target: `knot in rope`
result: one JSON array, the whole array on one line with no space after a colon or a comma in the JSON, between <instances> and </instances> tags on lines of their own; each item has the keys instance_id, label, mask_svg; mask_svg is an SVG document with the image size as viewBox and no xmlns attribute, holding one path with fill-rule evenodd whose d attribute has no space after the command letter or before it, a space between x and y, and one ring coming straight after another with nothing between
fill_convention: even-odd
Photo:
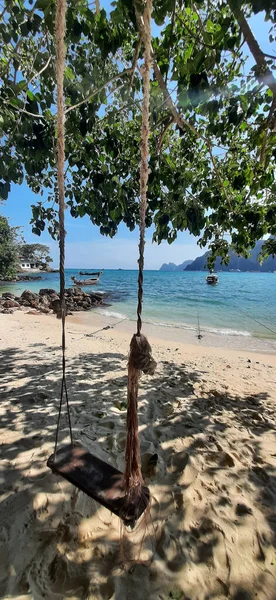
<instances>
[{"instance_id":1,"label":"knot in rope","mask_svg":"<svg viewBox=\"0 0 276 600\"><path fill-rule=\"evenodd\" d=\"M154 358L153 360L151 347L146 337L142 334L138 335L134 333L130 344L130 348L129 365L133 366L137 371L142 371L144 374L153 375L155 371L157 364Z\"/></svg>"}]
</instances>

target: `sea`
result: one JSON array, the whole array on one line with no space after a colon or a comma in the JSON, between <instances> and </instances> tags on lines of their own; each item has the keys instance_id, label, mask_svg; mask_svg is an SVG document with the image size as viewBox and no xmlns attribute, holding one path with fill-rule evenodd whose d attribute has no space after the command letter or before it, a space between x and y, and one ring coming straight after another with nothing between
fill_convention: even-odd
<instances>
[{"instance_id":1,"label":"sea","mask_svg":"<svg viewBox=\"0 0 276 600\"><path fill-rule=\"evenodd\" d=\"M197 333L211 332L223 336L251 336L276 341L276 273L238 272L218 272L219 281L216 286L206 285L206 272L169 272L148 270L144 272L144 287L143 318L145 322L166 327L173 327L193 330ZM132 320L136 319L137 289L137 270L104 270L96 287L84 287L86 291L108 292L107 302L110 306L94 309L99 313L121 320L127 318ZM19 295L25 288L35 292L42 288L59 289L59 273L43 273L40 281L17 282L1 285L0 292L9 291ZM80 280L79 271L87 269L66 269L66 287L71 287L73 274Z\"/></svg>"}]
</instances>

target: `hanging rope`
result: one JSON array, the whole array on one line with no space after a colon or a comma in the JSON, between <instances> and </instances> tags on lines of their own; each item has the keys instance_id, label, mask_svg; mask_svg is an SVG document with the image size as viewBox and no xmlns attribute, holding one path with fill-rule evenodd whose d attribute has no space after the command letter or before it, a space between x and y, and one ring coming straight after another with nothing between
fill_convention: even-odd
<instances>
[{"instance_id":1,"label":"hanging rope","mask_svg":"<svg viewBox=\"0 0 276 600\"><path fill-rule=\"evenodd\" d=\"M145 50L144 53L144 65L142 70L143 78L144 90L142 110L141 149L140 182L140 225L139 254L138 265L139 269L138 280L138 293L137 316L137 335L140 335L142 326L141 315L142 311L143 291L144 248L145 246L145 224L147 205L147 192L149 168L148 166L149 148L149 115L150 93L150 77L151 55L151 21L152 1L148 0L144 15L144 27L143 38Z\"/></svg>"},{"instance_id":2,"label":"hanging rope","mask_svg":"<svg viewBox=\"0 0 276 600\"><path fill-rule=\"evenodd\" d=\"M197 336L199 340L201 340L203 336L201 333L200 324L199 314L198 307L197 308L197 318L198 332Z\"/></svg>"},{"instance_id":3,"label":"hanging rope","mask_svg":"<svg viewBox=\"0 0 276 600\"><path fill-rule=\"evenodd\" d=\"M137 332L132 338L130 345L130 352L128 366L128 396L127 419L127 435L125 455L125 485L128 502L133 503L140 498L143 492L142 483L143 483L140 462L140 452L138 432L138 408L137 403L139 378L142 372L149 374L153 374L157 364L152 357L150 344L145 336L141 334L142 324L143 279L145 237L145 224L147 205L148 168L149 146L149 114L150 90L151 44L151 22L152 0L147 0L143 18L144 25L143 32L144 56L144 65L142 71L144 91L143 97L141 139L140 195L140 235L139 239L138 282L137 325Z\"/></svg>"},{"instance_id":4,"label":"hanging rope","mask_svg":"<svg viewBox=\"0 0 276 600\"><path fill-rule=\"evenodd\" d=\"M65 44L66 20L66 13L67 9L66 0L57 0L56 11L55 29L56 49L57 94L57 181L59 204L59 237L60 259L60 310L58 315L62 320L62 378L58 420L56 434L54 456L56 455L61 414L64 392L66 401L71 444L73 445L73 440L67 389L66 380L65 344L65 318L66 314L65 295L65 228L64 218L65 206L64 172L65 168L65 129L64 124L65 120L64 109L64 91L63 87L66 49Z\"/></svg>"}]
</instances>

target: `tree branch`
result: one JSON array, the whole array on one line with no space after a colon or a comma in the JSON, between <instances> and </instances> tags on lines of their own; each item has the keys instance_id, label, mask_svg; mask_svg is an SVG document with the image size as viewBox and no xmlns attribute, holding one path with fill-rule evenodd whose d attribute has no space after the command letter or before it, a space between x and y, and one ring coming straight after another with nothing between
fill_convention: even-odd
<instances>
[{"instance_id":1,"label":"tree branch","mask_svg":"<svg viewBox=\"0 0 276 600\"><path fill-rule=\"evenodd\" d=\"M11 62L15 57L15 56L20 48L24 38L22 36L18 41L15 47L12 49L13 53L9 59L9 60L5 67L5 72L9 71L10 64ZM26 23L29 18L30 20L35 10L35 5L31 10L27 11L28 15L28 19L26 19L24 20L22 24Z\"/></svg>"},{"instance_id":2,"label":"tree branch","mask_svg":"<svg viewBox=\"0 0 276 600\"><path fill-rule=\"evenodd\" d=\"M235 17L240 27L242 33L258 67L258 72L256 76L259 82L264 84L269 87L273 94L272 103L267 122L267 127L274 128L276 119L276 80L272 72L267 63L266 58L267 55L262 51L242 11L234 0L227 0L231 10ZM266 152L266 142L268 135L266 131L263 145L260 154L261 164L264 164Z\"/></svg>"},{"instance_id":3,"label":"tree branch","mask_svg":"<svg viewBox=\"0 0 276 600\"><path fill-rule=\"evenodd\" d=\"M141 47L141 37L139 34L139 38L136 45L135 52L133 57L132 66L132 72L128 88L130 90L132 85L135 71L137 67L138 60Z\"/></svg>"},{"instance_id":4,"label":"tree branch","mask_svg":"<svg viewBox=\"0 0 276 600\"><path fill-rule=\"evenodd\" d=\"M157 141L157 145L156 150L158 155L159 154L161 150L163 143L165 135L171 125L175 122L173 118L174 117L171 117L165 126L159 137Z\"/></svg>"},{"instance_id":5,"label":"tree branch","mask_svg":"<svg viewBox=\"0 0 276 600\"><path fill-rule=\"evenodd\" d=\"M15 106L9 102L8 102L12 107L13 108L18 111L18 112L23 113L36 118L45 119L45 118L42 114L36 113L38 114L32 113L26 110L19 107Z\"/></svg>"},{"instance_id":6,"label":"tree branch","mask_svg":"<svg viewBox=\"0 0 276 600\"><path fill-rule=\"evenodd\" d=\"M85 103L90 101L93 97L99 93L108 85L113 81L122 77L129 74L132 74L132 68L130 68L112 77L108 80L101 86L97 89L92 91L88 96L74 105L73 105L69 107L65 110L65 114L67 114L72 110L76 108L77 108Z\"/></svg>"},{"instance_id":7,"label":"tree branch","mask_svg":"<svg viewBox=\"0 0 276 600\"><path fill-rule=\"evenodd\" d=\"M264 52L264 56L268 58L270 58L274 60L276 60L276 55L272 55L265 53Z\"/></svg>"},{"instance_id":8,"label":"tree branch","mask_svg":"<svg viewBox=\"0 0 276 600\"><path fill-rule=\"evenodd\" d=\"M185 128L189 128L198 138L203 140L208 145L208 140L204 136L198 132L194 126L184 119L176 108L173 102L164 80L156 60L154 59L153 67L155 76L159 86L163 94L164 99L176 123L181 130L185 132Z\"/></svg>"},{"instance_id":9,"label":"tree branch","mask_svg":"<svg viewBox=\"0 0 276 600\"><path fill-rule=\"evenodd\" d=\"M167 86L167 84L168 76L170 63L170 59L171 49L172 39L174 31L175 20L176 8L176 0L174 0L171 25L170 36L168 51L168 69L166 73L165 82Z\"/></svg>"},{"instance_id":10,"label":"tree branch","mask_svg":"<svg viewBox=\"0 0 276 600\"><path fill-rule=\"evenodd\" d=\"M189 128L199 139L201 139L208 145L210 144L209 140L204 136L198 132L196 128L182 117L179 112L176 108L173 102L157 62L154 56L153 49L152 54L154 73L159 86L163 94L164 100L170 110L175 122L182 131L185 131L185 128ZM136 16L137 20L138 28L141 34L143 34L143 20L136 10Z\"/></svg>"},{"instance_id":11,"label":"tree branch","mask_svg":"<svg viewBox=\"0 0 276 600\"><path fill-rule=\"evenodd\" d=\"M0 14L0 21L2 21L2 19L8 7L6 4L6 2L1 13Z\"/></svg>"},{"instance_id":12,"label":"tree branch","mask_svg":"<svg viewBox=\"0 0 276 600\"><path fill-rule=\"evenodd\" d=\"M220 187L221 187L223 194L230 207L232 208L231 203L231 201L227 195L225 187L223 186L223 182L221 177L220 172L212 152L212 147L210 142L208 140L208 147L209 153L214 170L216 177Z\"/></svg>"},{"instance_id":13,"label":"tree branch","mask_svg":"<svg viewBox=\"0 0 276 600\"><path fill-rule=\"evenodd\" d=\"M46 63L42 69L37 73L31 77L31 79L27 82L30 83L33 81L33 80L38 78L48 67L52 59L52 58L50 55Z\"/></svg>"},{"instance_id":14,"label":"tree branch","mask_svg":"<svg viewBox=\"0 0 276 600\"><path fill-rule=\"evenodd\" d=\"M260 153L260 161L261 165L265 166L266 153L266 149L267 143L269 136L268 131L268 127L273 121L274 119L274 126L275 124L275 116L273 120L273 116L275 112L276 114L276 97L274 97L271 105L269 114L267 120L267 126L264 132L264 138L262 146ZM274 127L272 124L272 129L274 129Z\"/></svg>"},{"instance_id":15,"label":"tree branch","mask_svg":"<svg viewBox=\"0 0 276 600\"><path fill-rule=\"evenodd\" d=\"M165 102L170 110L171 113L174 120L180 129L184 132L187 127L196 135L196 137L204 141L207 146L210 157L214 170L218 183L227 202L231 207L231 203L227 196L227 194L222 182L221 176L212 152L212 145L210 141L197 131L195 127L181 116L179 112L176 108L173 102L164 80L162 74L156 61L153 54L153 49L152 51L153 66L156 79L161 90L162 91ZM143 37L143 20L136 10L137 25Z\"/></svg>"},{"instance_id":16,"label":"tree branch","mask_svg":"<svg viewBox=\"0 0 276 600\"><path fill-rule=\"evenodd\" d=\"M241 10L237 4L234 0L228 0L228 3L240 27L242 33L253 56L260 71L257 76L259 82L267 85L272 91L274 96L276 96L276 80L270 68L268 67L264 52L261 49L252 31Z\"/></svg>"}]
</instances>

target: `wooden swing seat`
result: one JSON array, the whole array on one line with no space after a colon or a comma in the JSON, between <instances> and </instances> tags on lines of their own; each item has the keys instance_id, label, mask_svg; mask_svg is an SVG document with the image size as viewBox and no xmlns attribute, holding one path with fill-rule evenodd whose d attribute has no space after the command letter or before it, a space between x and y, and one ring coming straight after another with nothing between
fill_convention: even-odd
<instances>
[{"instance_id":1,"label":"wooden swing seat","mask_svg":"<svg viewBox=\"0 0 276 600\"><path fill-rule=\"evenodd\" d=\"M70 445L63 446L56 453L56 455L52 454L47 461L47 466L51 469L53 473L61 476L94 500L108 509L123 520L126 525L133 527L148 506L150 496L149 489L143 485L141 497L135 502L130 502L126 494L124 484L124 477L122 473L111 465L105 462L93 455L77 441L74 446Z\"/></svg>"}]
</instances>

